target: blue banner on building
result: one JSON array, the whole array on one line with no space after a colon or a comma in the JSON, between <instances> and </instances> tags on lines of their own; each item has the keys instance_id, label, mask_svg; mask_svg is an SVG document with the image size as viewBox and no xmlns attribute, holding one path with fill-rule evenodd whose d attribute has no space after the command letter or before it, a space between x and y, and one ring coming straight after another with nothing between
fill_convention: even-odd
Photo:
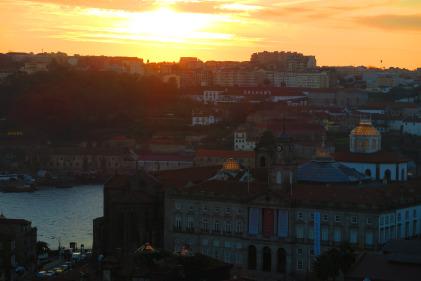
<instances>
[{"instance_id":1,"label":"blue banner on building","mask_svg":"<svg viewBox=\"0 0 421 281\"><path fill-rule=\"evenodd\" d=\"M321 253L320 243L321 239L320 230L320 212L315 212L314 215L314 254L315 256L319 256Z\"/></svg>"}]
</instances>

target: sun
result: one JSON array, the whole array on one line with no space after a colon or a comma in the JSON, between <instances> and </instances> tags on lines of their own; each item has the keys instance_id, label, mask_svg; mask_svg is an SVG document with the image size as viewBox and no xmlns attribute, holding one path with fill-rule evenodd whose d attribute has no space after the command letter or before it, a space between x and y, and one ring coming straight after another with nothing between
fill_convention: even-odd
<instances>
[{"instance_id":1,"label":"sun","mask_svg":"<svg viewBox=\"0 0 421 281\"><path fill-rule=\"evenodd\" d=\"M214 33L208 32L212 27L216 19L209 15L186 13L182 13L172 10L169 8L161 8L153 11L134 13L127 14L126 20L120 24L120 31L127 33L133 36L138 36L141 38L147 38L154 41L169 42L184 42L196 39L203 39L216 37Z\"/></svg>"}]
</instances>

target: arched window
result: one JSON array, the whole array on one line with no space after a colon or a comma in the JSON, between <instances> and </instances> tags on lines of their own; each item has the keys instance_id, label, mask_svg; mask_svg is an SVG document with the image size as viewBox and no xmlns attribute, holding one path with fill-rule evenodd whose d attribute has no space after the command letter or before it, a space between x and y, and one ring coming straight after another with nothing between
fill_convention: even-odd
<instances>
[{"instance_id":1,"label":"arched window","mask_svg":"<svg viewBox=\"0 0 421 281\"><path fill-rule=\"evenodd\" d=\"M387 182L391 181L391 171L388 169L385 171L384 178Z\"/></svg>"},{"instance_id":2,"label":"arched window","mask_svg":"<svg viewBox=\"0 0 421 281\"><path fill-rule=\"evenodd\" d=\"M276 183L278 184L282 184L282 173L281 171L277 171L276 176Z\"/></svg>"},{"instance_id":3,"label":"arched window","mask_svg":"<svg viewBox=\"0 0 421 281\"><path fill-rule=\"evenodd\" d=\"M252 245L251 244L248 248L248 269L251 270L256 270L257 261L256 258L256 247Z\"/></svg>"},{"instance_id":4,"label":"arched window","mask_svg":"<svg viewBox=\"0 0 421 281\"><path fill-rule=\"evenodd\" d=\"M260 163L260 167L266 167L266 158L263 156L261 156L259 161Z\"/></svg>"},{"instance_id":5,"label":"arched window","mask_svg":"<svg viewBox=\"0 0 421 281\"><path fill-rule=\"evenodd\" d=\"M366 169L365 171L365 175L369 177L371 177L371 170L370 169Z\"/></svg>"},{"instance_id":6,"label":"arched window","mask_svg":"<svg viewBox=\"0 0 421 281\"><path fill-rule=\"evenodd\" d=\"M286 271L286 253L284 249L280 248L277 251L277 272L281 273L285 273Z\"/></svg>"},{"instance_id":7,"label":"arched window","mask_svg":"<svg viewBox=\"0 0 421 281\"><path fill-rule=\"evenodd\" d=\"M272 271L271 270L271 251L269 247L265 247L263 248L262 265L262 270L268 272Z\"/></svg>"}]
</instances>

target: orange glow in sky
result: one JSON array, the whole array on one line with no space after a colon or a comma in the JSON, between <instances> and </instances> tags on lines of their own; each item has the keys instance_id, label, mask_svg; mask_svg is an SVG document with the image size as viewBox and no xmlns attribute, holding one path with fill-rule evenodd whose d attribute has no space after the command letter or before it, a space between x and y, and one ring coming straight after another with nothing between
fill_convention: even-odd
<instances>
[{"instance_id":1,"label":"orange glow in sky","mask_svg":"<svg viewBox=\"0 0 421 281\"><path fill-rule=\"evenodd\" d=\"M196 56L204 60L248 60L252 52L267 50L296 51L317 57L319 65L346 65L395 66L413 69L421 66L421 0L245 0L241 1L209 0L47 0L0 0L0 52L16 51L49 52L63 51L69 54L95 55L135 56L154 61L177 61L180 56Z\"/></svg>"}]
</instances>

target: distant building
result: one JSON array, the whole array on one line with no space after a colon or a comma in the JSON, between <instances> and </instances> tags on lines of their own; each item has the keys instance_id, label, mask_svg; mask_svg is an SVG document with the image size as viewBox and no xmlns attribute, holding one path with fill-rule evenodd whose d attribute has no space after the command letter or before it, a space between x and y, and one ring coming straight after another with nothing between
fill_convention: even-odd
<instances>
[{"instance_id":1,"label":"distant building","mask_svg":"<svg viewBox=\"0 0 421 281\"><path fill-rule=\"evenodd\" d=\"M234 150L237 151L254 151L256 146L256 141L260 135L260 131L256 130L256 129L253 125L249 124L243 124L238 127L234 132Z\"/></svg>"},{"instance_id":2,"label":"distant building","mask_svg":"<svg viewBox=\"0 0 421 281\"><path fill-rule=\"evenodd\" d=\"M189 168L193 166L193 161L194 157L193 156L177 154L168 154L146 153L142 153L138 156L137 163L137 169L142 169L149 172L163 171L168 170L182 169Z\"/></svg>"},{"instance_id":3,"label":"distant building","mask_svg":"<svg viewBox=\"0 0 421 281\"><path fill-rule=\"evenodd\" d=\"M368 100L368 92L356 89L322 89L318 90L307 90L303 91L308 98L308 105L325 107L330 106L350 107L357 106L363 106L367 104Z\"/></svg>"},{"instance_id":4,"label":"distant building","mask_svg":"<svg viewBox=\"0 0 421 281\"><path fill-rule=\"evenodd\" d=\"M391 129L394 130L402 132L402 133L421 137L421 118L417 118L415 117L413 118L408 118L401 120L393 120L389 122L390 124Z\"/></svg>"},{"instance_id":5,"label":"distant building","mask_svg":"<svg viewBox=\"0 0 421 281\"><path fill-rule=\"evenodd\" d=\"M329 78L329 74L326 72L267 72L266 76L268 81L272 81L272 85L276 87L306 88L329 88L330 84Z\"/></svg>"},{"instance_id":6,"label":"distant building","mask_svg":"<svg viewBox=\"0 0 421 281\"><path fill-rule=\"evenodd\" d=\"M275 69L280 71L297 72L302 72L310 70L315 69L317 65L315 56L304 56L303 54L295 52L269 52L265 51L252 54L251 58L250 60L251 64L266 68L267 69Z\"/></svg>"},{"instance_id":7,"label":"distant building","mask_svg":"<svg viewBox=\"0 0 421 281\"><path fill-rule=\"evenodd\" d=\"M31 62L24 63L26 64L19 70L28 74L33 74L39 72L44 72L48 71L48 68L49 62L40 61L31 61Z\"/></svg>"},{"instance_id":8,"label":"distant building","mask_svg":"<svg viewBox=\"0 0 421 281\"><path fill-rule=\"evenodd\" d=\"M254 151L246 151L224 150L200 149L197 149L194 162L196 166L202 167L209 166L219 166L223 164L227 159L231 158L236 160L242 165L248 168L255 168L255 155Z\"/></svg>"},{"instance_id":9,"label":"distant building","mask_svg":"<svg viewBox=\"0 0 421 281\"><path fill-rule=\"evenodd\" d=\"M219 118L216 117L215 114L211 113L201 112L193 112L192 115L192 126L207 126L215 124L219 122Z\"/></svg>"}]
</instances>

